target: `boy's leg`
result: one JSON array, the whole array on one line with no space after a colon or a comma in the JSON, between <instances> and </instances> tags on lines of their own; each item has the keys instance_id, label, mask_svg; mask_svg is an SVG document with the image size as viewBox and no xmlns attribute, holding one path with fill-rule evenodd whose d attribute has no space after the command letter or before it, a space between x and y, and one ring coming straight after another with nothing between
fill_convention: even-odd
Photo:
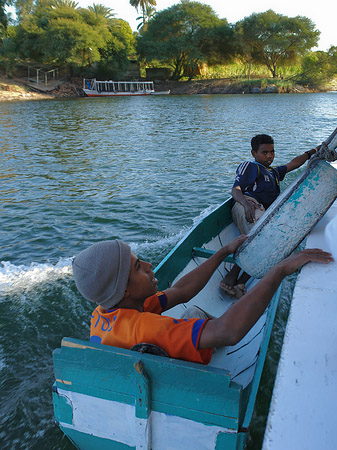
<instances>
[{"instance_id":1,"label":"boy's leg","mask_svg":"<svg viewBox=\"0 0 337 450\"><path fill-rule=\"evenodd\" d=\"M239 276L241 271L240 267L234 264L230 271L226 275L223 279L220 284L220 288L228 295L236 298L240 298L246 293L245 284L249 279L250 277L247 273L243 272L239 279ZM245 217L245 211L243 207L240 203L236 202L235 203L232 209L232 213L233 221L237 226L241 234L248 234L250 230L254 224L248 222ZM262 216L265 211L264 207L258 202L254 198L249 197L250 200L254 201L261 209L255 209L255 222Z\"/></svg>"},{"instance_id":2,"label":"boy's leg","mask_svg":"<svg viewBox=\"0 0 337 450\"><path fill-rule=\"evenodd\" d=\"M207 319L208 318L215 318L207 313L207 312L195 305L185 308L187 309L182 313L183 314L179 317L182 319L195 318Z\"/></svg>"},{"instance_id":3,"label":"boy's leg","mask_svg":"<svg viewBox=\"0 0 337 450\"><path fill-rule=\"evenodd\" d=\"M235 203L232 209L232 215L233 221L237 226L241 234L248 234L250 230L255 223L261 217L265 211L264 207L256 200L248 196L244 196L247 198L257 204L260 208L255 209L255 222L250 224L245 217L245 212L244 208L240 203L236 202Z\"/></svg>"}]
</instances>

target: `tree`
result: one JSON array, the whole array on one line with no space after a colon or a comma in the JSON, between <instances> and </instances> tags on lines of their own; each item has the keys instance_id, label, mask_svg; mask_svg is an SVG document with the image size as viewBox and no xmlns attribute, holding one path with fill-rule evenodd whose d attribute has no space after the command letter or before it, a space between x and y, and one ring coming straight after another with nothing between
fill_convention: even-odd
<instances>
[{"instance_id":1,"label":"tree","mask_svg":"<svg viewBox=\"0 0 337 450\"><path fill-rule=\"evenodd\" d=\"M20 23L24 18L29 16L34 10L36 6L35 4L34 6L34 0L14 0L13 3L15 7L15 10L18 22Z\"/></svg>"},{"instance_id":2,"label":"tree","mask_svg":"<svg viewBox=\"0 0 337 450\"><path fill-rule=\"evenodd\" d=\"M130 26L127 22L121 19L112 19L109 25L110 36L105 47L100 50L101 56L100 60L97 66L97 76L104 79L115 79L119 77L127 67L129 61L128 57L135 51L135 38Z\"/></svg>"},{"instance_id":3,"label":"tree","mask_svg":"<svg viewBox=\"0 0 337 450\"><path fill-rule=\"evenodd\" d=\"M0 41L3 36L4 36L6 28L7 28L8 22L7 16L5 10L6 5L6 1L4 0L0 0Z\"/></svg>"},{"instance_id":4,"label":"tree","mask_svg":"<svg viewBox=\"0 0 337 450\"><path fill-rule=\"evenodd\" d=\"M145 15L144 13L140 16L139 16L135 19L138 21L142 21L138 24L137 29L140 33L143 31L145 31L147 23L151 18L153 18L156 12L156 9L152 6L147 6L146 8Z\"/></svg>"},{"instance_id":5,"label":"tree","mask_svg":"<svg viewBox=\"0 0 337 450\"><path fill-rule=\"evenodd\" d=\"M115 14L112 9L101 4L95 4L95 2L92 6L88 6L88 10L92 12L97 16L101 16L107 19L112 19L115 15Z\"/></svg>"},{"instance_id":6,"label":"tree","mask_svg":"<svg viewBox=\"0 0 337 450\"><path fill-rule=\"evenodd\" d=\"M130 4L137 9L137 13L140 7L142 14L143 27L145 27L146 23L146 18L147 16L146 11L149 6L155 7L157 4L156 5L156 0L130 0Z\"/></svg>"},{"instance_id":7,"label":"tree","mask_svg":"<svg viewBox=\"0 0 337 450\"><path fill-rule=\"evenodd\" d=\"M74 66L83 67L87 67L100 59L100 49L105 46L110 36L107 21L104 17L98 16L92 11L81 9L76 9L72 6L62 6L58 7L51 5L48 7L38 6L33 13L26 17L24 17L18 27L16 38L19 46L19 56L25 59L29 59L41 64Z\"/></svg>"},{"instance_id":8,"label":"tree","mask_svg":"<svg viewBox=\"0 0 337 450\"><path fill-rule=\"evenodd\" d=\"M65 6L69 7L73 9L77 9L78 7L78 3L73 0L52 0L51 3L51 7L58 8Z\"/></svg>"},{"instance_id":9,"label":"tree","mask_svg":"<svg viewBox=\"0 0 337 450\"><path fill-rule=\"evenodd\" d=\"M14 71L16 66L16 62L18 51L18 41L16 38L16 27L9 25L6 30L6 34L1 43L0 50L1 64L6 72L6 76L13 76Z\"/></svg>"},{"instance_id":10,"label":"tree","mask_svg":"<svg viewBox=\"0 0 337 450\"><path fill-rule=\"evenodd\" d=\"M236 34L240 47L240 53L248 59L252 59L257 63L265 64L271 73L273 78L277 77L277 67L283 64L296 61L300 56L304 56L311 48L317 45L320 33L310 19L305 17L299 16L291 18L278 14L271 10L261 13L255 13L236 24Z\"/></svg>"},{"instance_id":11,"label":"tree","mask_svg":"<svg viewBox=\"0 0 337 450\"><path fill-rule=\"evenodd\" d=\"M231 46L229 37L232 32L225 19L219 19L211 7L207 5L186 0L182 0L180 3L157 13L149 22L147 28L142 35L138 37L138 44L137 48L140 55L146 62L157 61L170 65L173 69L173 79L179 79L183 76L193 77L199 65L204 62L222 58L229 54Z\"/></svg>"},{"instance_id":12,"label":"tree","mask_svg":"<svg viewBox=\"0 0 337 450\"><path fill-rule=\"evenodd\" d=\"M337 73L337 46L332 46L327 52L321 51L311 52L304 57L301 64L301 73L295 77L296 82L316 88L324 87L327 83L336 77Z\"/></svg>"}]
</instances>

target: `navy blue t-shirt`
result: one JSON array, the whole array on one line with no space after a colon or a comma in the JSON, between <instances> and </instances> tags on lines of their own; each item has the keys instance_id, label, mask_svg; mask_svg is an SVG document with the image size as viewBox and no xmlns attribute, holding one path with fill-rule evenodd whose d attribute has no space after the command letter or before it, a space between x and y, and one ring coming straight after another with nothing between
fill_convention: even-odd
<instances>
[{"instance_id":1,"label":"navy blue t-shirt","mask_svg":"<svg viewBox=\"0 0 337 450\"><path fill-rule=\"evenodd\" d=\"M267 168L261 164L256 162L245 161L238 166L235 181L233 187L239 186L244 194L253 197L267 209L274 201L280 193L280 189L279 182L283 180L287 171L286 165Z\"/></svg>"}]
</instances>

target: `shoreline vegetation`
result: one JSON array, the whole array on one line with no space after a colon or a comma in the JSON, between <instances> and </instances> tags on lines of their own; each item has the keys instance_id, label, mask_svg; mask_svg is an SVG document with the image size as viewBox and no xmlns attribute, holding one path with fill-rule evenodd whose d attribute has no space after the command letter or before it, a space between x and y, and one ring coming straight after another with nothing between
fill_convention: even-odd
<instances>
[{"instance_id":1,"label":"shoreline vegetation","mask_svg":"<svg viewBox=\"0 0 337 450\"><path fill-rule=\"evenodd\" d=\"M155 81L155 90L160 91L170 90L172 95L215 94L248 94L271 93L303 93L326 92L330 90L337 90L337 82L330 85L328 89L324 90L312 89L299 85L283 85L276 82L272 84L264 83L260 80L250 80L242 81L226 79L199 79L188 81ZM62 82L56 89L44 92L33 88L21 79L8 79L4 77L0 79L0 101L42 100L47 99L85 97L82 87L82 81L78 79Z\"/></svg>"}]
</instances>

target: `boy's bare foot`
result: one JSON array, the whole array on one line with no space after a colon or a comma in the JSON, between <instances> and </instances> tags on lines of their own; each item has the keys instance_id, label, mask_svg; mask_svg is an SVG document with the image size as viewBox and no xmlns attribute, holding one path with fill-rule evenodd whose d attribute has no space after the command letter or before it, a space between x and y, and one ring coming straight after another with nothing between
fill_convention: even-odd
<instances>
[{"instance_id":1,"label":"boy's bare foot","mask_svg":"<svg viewBox=\"0 0 337 450\"><path fill-rule=\"evenodd\" d=\"M240 298L246 294L246 289L244 284L238 284L234 286L235 298L239 299Z\"/></svg>"},{"instance_id":2,"label":"boy's bare foot","mask_svg":"<svg viewBox=\"0 0 337 450\"><path fill-rule=\"evenodd\" d=\"M235 292L234 287L229 284L225 282L225 277L220 283L220 289L227 295L231 297L235 297Z\"/></svg>"},{"instance_id":3,"label":"boy's bare foot","mask_svg":"<svg viewBox=\"0 0 337 450\"><path fill-rule=\"evenodd\" d=\"M230 284L225 283L225 279L223 279L220 283L220 288L227 296L232 297L238 299L242 297L242 296L246 294L246 289L244 284L238 284L234 286L228 285Z\"/></svg>"}]
</instances>

